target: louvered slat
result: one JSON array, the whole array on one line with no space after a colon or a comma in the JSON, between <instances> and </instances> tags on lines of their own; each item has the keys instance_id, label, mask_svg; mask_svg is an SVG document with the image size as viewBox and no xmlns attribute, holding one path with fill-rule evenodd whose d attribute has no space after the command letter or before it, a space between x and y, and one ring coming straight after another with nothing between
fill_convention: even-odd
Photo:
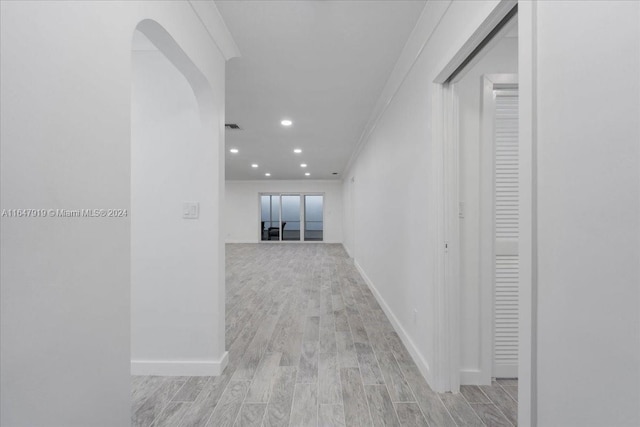
<instances>
[{"instance_id":1,"label":"louvered slat","mask_svg":"<svg viewBox=\"0 0 640 427\"><path fill-rule=\"evenodd\" d=\"M518 317L519 259L513 243L519 238L518 141L518 98L514 92L504 95L499 92L496 95L495 136L495 228L496 248L495 271L494 320L494 376L516 376L518 357ZM513 242L509 245L503 242Z\"/></svg>"}]
</instances>

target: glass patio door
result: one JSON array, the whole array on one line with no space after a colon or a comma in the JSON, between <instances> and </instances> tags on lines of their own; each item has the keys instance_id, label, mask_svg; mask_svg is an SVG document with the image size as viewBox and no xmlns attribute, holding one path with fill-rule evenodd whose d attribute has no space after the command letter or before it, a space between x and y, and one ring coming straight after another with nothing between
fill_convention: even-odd
<instances>
[{"instance_id":1,"label":"glass patio door","mask_svg":"<svg viewBox=\"0 0 640 427\"><path fill-rule=\"evenodd\" d=\"M304 195L304 241L323 241L323 199L325 198L321 195Z\"/></svg>"},{"instance_id":2,"label":"glass patio door","mask_svg":"<svg viewBox=\"0 0 640 427\"><path fill-rule=\"evenodd\" d=\"M261 211L261 225L260 223L261 240L265 241L272 240L280 240L280 195L260 195Z\"/></svg>"},{"instance_id":3,"label":"glass patio door","mask_svg":"<svg viewBox=\"0 0 640 427\"><path fill-rule=\"evenodd\" d=\"M260 241L323 241L323 195L301 194L260 194Z\"/></svg>"},{"instance_id":4,"label":"glass patio door","mask_svg":"<svg viewBox=\"0 0 640 427\"><path fill-rule=\"evenodd\" d=\"M300 195L281 195L282 211L282 217L281 230L282 240L289 241L299 241L301 236L301 216L300 205L301 207Z\"/></svg>"}]
</instances>

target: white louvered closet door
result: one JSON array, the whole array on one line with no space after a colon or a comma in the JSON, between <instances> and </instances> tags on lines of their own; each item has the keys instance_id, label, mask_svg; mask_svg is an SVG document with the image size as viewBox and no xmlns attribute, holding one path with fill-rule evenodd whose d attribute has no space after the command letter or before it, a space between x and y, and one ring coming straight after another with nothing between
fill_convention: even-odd
<instances>
[{"instance_id":1,"label":"white louvered closet door","mask_svg":"<svg viewBox=\"0 0 640 427\"><path fill-rule=\"evenodd\" d=\"M494 174L495 196L495 264L493 376L497 378L516 378L518 369L518 309L519 283L518 228L519 224L518 135L518 90L495 90L495 120L494 124L495 170Z\"/></svg>"}]
</instances>

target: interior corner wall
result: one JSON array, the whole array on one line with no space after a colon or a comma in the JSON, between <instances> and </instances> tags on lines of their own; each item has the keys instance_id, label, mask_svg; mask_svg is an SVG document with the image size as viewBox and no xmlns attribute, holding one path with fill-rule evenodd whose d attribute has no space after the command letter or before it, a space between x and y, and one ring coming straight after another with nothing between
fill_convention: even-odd
<instances>
[{"instance_id":1,"label":"interior corner wall","mask_svg":"<svg viewBox=\"0 0 640 427\"><path fill-rule=\"evenodd\" d=\"M627 427L640 425L640 91L640 2L610 1L606 2L538 2L534 4L537 51L536 61L537 169L537 346L537 417L539 426L598 426Z\"/></svg>"},{"instance_id":2,"label":"interior corner wall","mask_svg":"<svg viewBox=\"0 0 640 427\"><path fill-rule=\"evenodd\" d=\"M278 180L250 181L235 180L225 182L225 234L227 243L258 243L260 235L260 224L259 193L324 193L324 243L342 243L342 190L341 181L335 180Z\"/></svg>"},{"instance_id":3,"label":"interior corner wall","mask_svg":"<svg viewBox=\"0 0 640 427\"><path fill-rule=\"evenodd\" d=\"M208 79L214 94L220 153L223 157L224 101L224 60L189 3L156 1L134 2L1 2L0 7L0 91L1 209L127 209L131 215L130 199L131 65L132 37L137 24L146 19L156 20L170 34ZM0 351L0 422L1 426L79 426L113 427L130 425L130 217L51 217L2 217L0 285L1 346ZM224 273L224 247L211 260L211 268ZM224 180L224 170L213 165L219 177L210 190L219 198L222 190L214 185ZM224 283L218 280L212 285L222 291L222 299L211 303L224 305ZM220 312L219 324L224 324L224 312ZM215 344L224 349L224 338ZM216 227L216 241L221 241Z\"/></svg>"},{"instance_id":4,"label":"interior corner wall","mask_svg":"<svg viewBox=\"0 0 640 427\"><path fill-rule=\"evenodd\" d=\"M433 81L443 68L499 3L495 1L475 1L471 2L427 2L424 11L406 45L383 93L377 116L349 170L344 173L344 234L357 265L427 380L433 385L436 337L435 283L438 215L437 206L442 203L438 177L433 167L439 147L433 146L431 116L436 87Z\"/></svg>"}]
</instances>

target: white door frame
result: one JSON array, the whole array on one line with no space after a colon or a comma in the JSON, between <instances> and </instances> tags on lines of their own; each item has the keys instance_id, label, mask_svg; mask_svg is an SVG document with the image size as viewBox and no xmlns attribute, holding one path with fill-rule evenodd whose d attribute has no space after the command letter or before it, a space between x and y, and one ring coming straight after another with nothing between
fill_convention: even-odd
<instances>
[{"instance_id":1,"label":"white door frame","mask_svg":"<svg viewBox=\"0 0 640 427\"><path fill-rule=\"evenodd\" d=\"M438 237L434 243L438 259L434 275L436 286L435 292L436 310L434 319L436 330L436 345L434 351L434 386L439 391L459 391L460 374L459 351L460 332L459 327L459 264L458 171L457 109L455 91L448 79L482 43L509 13L517 2L513 0L500 0L492 12L454 55L447 62L434 81L433 118L433 171L436 184L442 190L437 201ZM535 182L535 57L536 53L534 32L537 6L534 2L519 2L518 7L518 58L519 80L519 137L520 221L519 228L520 280L519 383L518 420L520 427L536 426L536 299Z\"/></svg>"},{"instance_id":2,"label":"white door frame","mask_svg":"<svg viewBox=\"0 0 640 427\"><path fill-rule=\"evenodd\" d=\"M535 427L537 423L537 288L537 166L536 160L537 140L536 124L537 116L536 85L537 49L535 28L537 28L537 2L524 1L519 4L518 15L518 36L519 112L519 193L520 197L519 216L519 261L520 265L519 338L518 423L521 427Z\"/></svg>"},{"instance_id":3,"label":"white door frame","mask_svg":"<svg viewBox=\"0 0 640 427\"><path fill-rule=\"evenodd\" d=\"M459 391L460 382L459 367L459 345L460 338L459 323L459 264L458 245L459 226L449 221L450 217L457 216L458 192L458 164L451 159L458 158L457 98L453 86L443 82L434 84L433 115L433 130L434 142L432 164L434 184L438 190L435 211L437 225L434 251L436 258L433 272L435 285L434 292L434 367L431 379L433 389L438 392Z\"/></svg>"}]
</instances>

